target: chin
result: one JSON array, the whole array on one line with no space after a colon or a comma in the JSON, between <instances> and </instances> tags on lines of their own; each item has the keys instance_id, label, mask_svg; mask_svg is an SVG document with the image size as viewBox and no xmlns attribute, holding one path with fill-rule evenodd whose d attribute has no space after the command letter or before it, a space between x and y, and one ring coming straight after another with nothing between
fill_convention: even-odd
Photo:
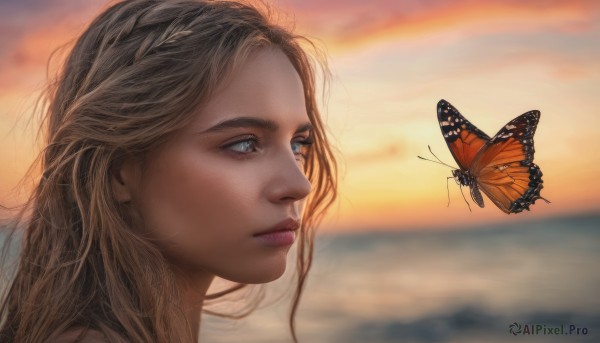
<instances>
[{"instance_id":1,"label":"chin","mask_svg":"<svg viewBox=\"0 0 600 343\"><path fill-rule=\"evenodd\" d=\"M274 281L280 278L284 273L286 269L286 255L278 258L272 258L263 263L259 263L250 268L241 268L237 270L232 270L226 273L223 273L219 276L223 278L237 283L254 284L260 284Z\"/></svg>"}]
</instances>

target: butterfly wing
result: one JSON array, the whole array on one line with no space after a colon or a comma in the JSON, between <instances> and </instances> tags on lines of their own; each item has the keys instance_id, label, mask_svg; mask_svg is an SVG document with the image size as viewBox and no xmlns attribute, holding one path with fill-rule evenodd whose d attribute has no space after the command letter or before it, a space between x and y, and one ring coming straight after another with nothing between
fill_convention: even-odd
<instances>
[{"instance_id":1,"label":"butterfly wing","mask_svg":"<svg viewBox=\"0 0 600 343\"><path fill-rule=\"evenodd\" d=\"M480 189L505 213L517 213L526 209L538 199L542 198L539 193L543 187L542 173L539 167L533 163L534 153L534 143L533 138L540 116L540 111L530 111L519 116L508 123L493 137L486 144L476 156L470 169L471 175L475 176Z\"/></svg>"},{"instance_id":2,"label":"butterfly wing","mask_svg":"<svg viewBox=\"0 0 600 343\"><path fill-rule=\"evenodd\" d=\"M442 99L438 102L437 107L438 120L441 128L442 133L451 153L459 166L461 170L468 170L477 154L480 150L491 138L476 127L460 114L459 111L446 101Z\"/></svg>"}]
</instances>

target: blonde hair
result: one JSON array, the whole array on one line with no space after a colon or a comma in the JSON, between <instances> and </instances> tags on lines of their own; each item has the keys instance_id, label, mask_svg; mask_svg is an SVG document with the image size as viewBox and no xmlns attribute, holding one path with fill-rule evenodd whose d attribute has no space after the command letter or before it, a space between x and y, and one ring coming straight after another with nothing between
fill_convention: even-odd
<instances>
[{"instance_id":1,"label":"blonde hair","mask_svg":"<svg viewBox=\"0 0 600 343\"><path fill-rule=\"evenodd\" d=\"M193 111L207 101L220 82L255 49L268 46L277 47L285 53L301 77L308 116L314 127L314 145L307 157L305 172L312 185L312 191L307 199L297 248L296 285L291 306L289 323L292 337L297 343L294 320L313 255L314 230L337 196L337 165L317 106L315 65L320 65L327 76L325 59L314 59L305 53L303 46L314 47L309 40L271 22L267 12L249 4L230 1L184 1L130 0L114 4L98 16L76 42L56 80L50 81L46 94L48 106L44 107L42 126L46 135L46 145L32 166L40 165L42 174L29 198L12 222L3 250L4 264L13 237L20 227L24 230L19 257L0 306L0 341L5 342L39 342L54 339L70 329L79 328L101 332L109 342L191 342L187 320L178 306L181 295L175 284L173 274L158 248L143 235L139 218L129 215L125 204L115 201L110 184L111 172L125 156L141 157L164 142L191 120ZM211 297L218 298L245 287L241 284Z\"/></svg>"}]
</instances>

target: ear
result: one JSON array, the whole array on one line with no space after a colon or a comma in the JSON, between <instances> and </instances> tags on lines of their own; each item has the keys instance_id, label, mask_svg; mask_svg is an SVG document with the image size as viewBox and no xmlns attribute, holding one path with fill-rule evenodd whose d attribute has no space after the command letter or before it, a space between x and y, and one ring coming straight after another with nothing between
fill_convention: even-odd
<instances>
[{"instance_id":1,"label":"ear","mask_svg":"<svg viewBox=\"0 0 600 343\"><path fill-rule=\"evenodd\" d=\"M110 173L111 185L116 200L123 203L130 202L133 198L140 177L138 164L136 159L129 157L116 162Z\"/></svg>"}]
</instances>

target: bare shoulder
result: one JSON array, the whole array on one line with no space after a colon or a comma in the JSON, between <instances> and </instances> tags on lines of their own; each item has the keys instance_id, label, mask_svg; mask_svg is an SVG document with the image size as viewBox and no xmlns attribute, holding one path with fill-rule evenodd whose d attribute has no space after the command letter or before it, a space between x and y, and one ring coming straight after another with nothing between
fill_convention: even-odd
<instances>
[{"instance_id":1,"label":"bare shoulder","mask_svg":"<svg viewBox=\"0 0 600 343\"><path fill-rule=\"evenodd\" d=\"M77 329L72 329L65 332L55 339L47 342L50 343L108 343L108 341L102 332L95 330L89 329L83 333L84 329L79 328Z\"/></svg>"}]
</instances>

